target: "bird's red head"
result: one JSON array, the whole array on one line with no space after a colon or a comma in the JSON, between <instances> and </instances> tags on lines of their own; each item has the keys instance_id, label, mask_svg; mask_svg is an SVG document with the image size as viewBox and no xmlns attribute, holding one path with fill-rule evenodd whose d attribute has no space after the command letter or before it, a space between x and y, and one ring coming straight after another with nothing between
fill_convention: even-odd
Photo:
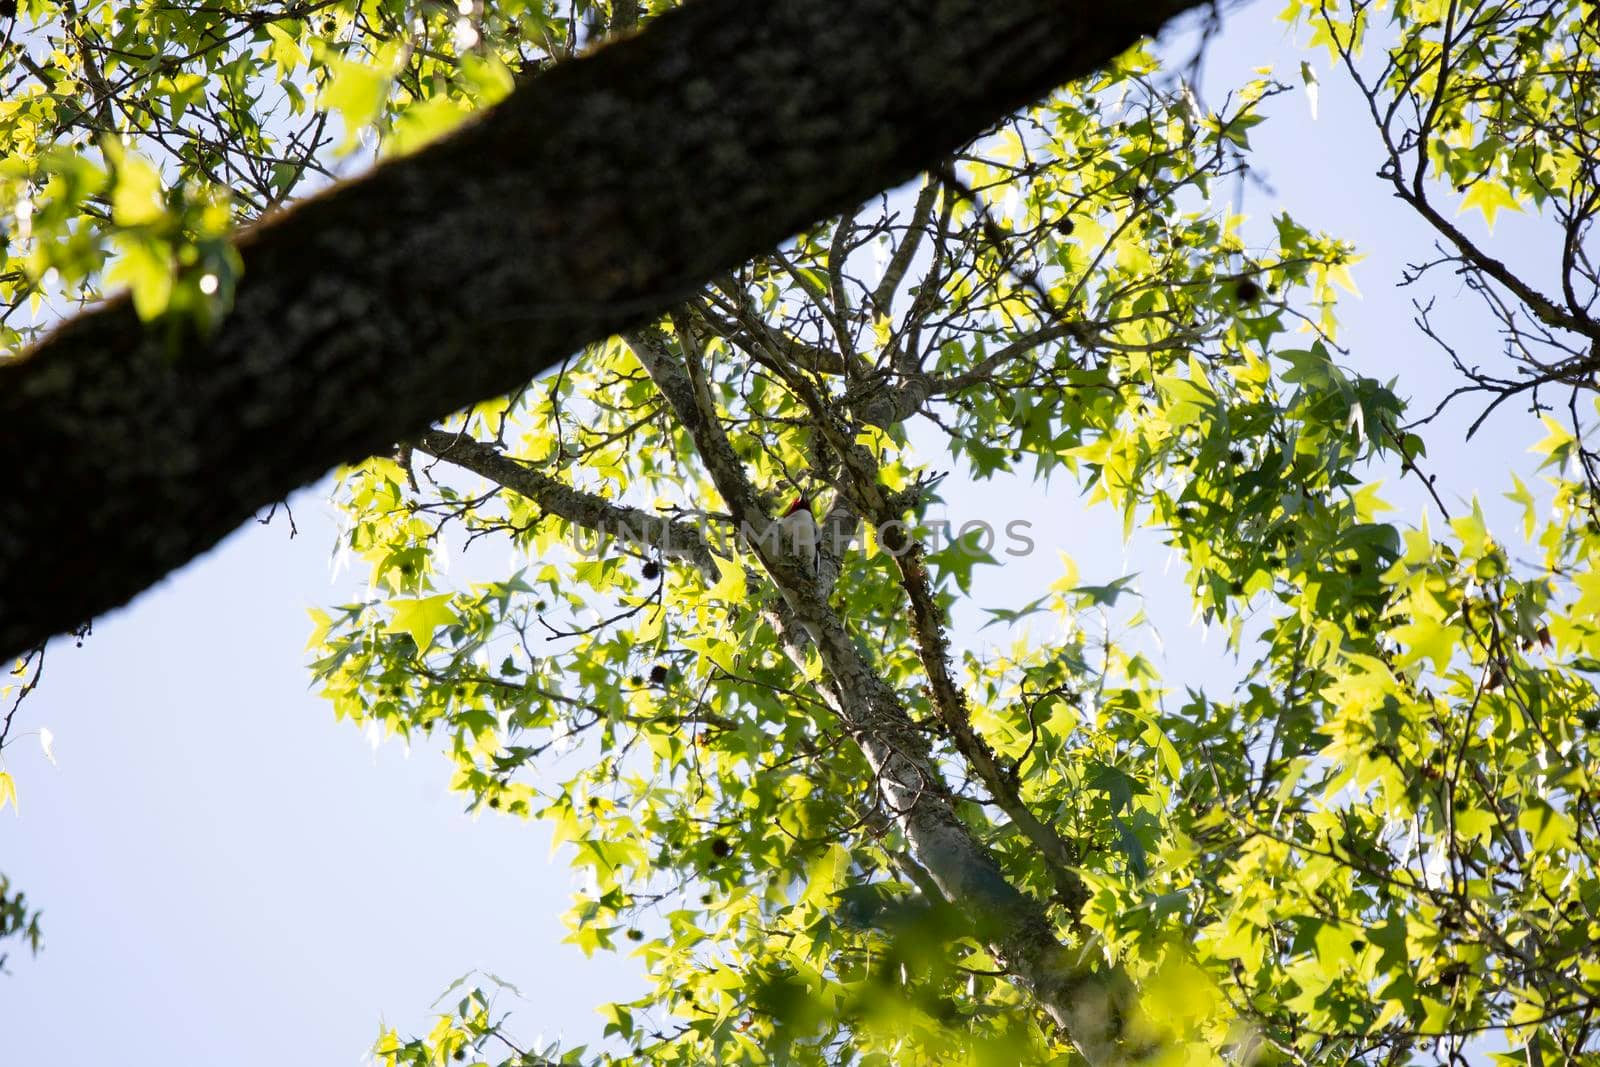
<instances>
[{"instance_id":1,"label":"bird's red head","mask_svg":"<svg viewBox=\"0 0 1600 1067\"><path fill-rule=\"evenodd\" d=\"M802 494L796 497L782 516L786 518L803 510L808 512L812 509L810 503L806 496Z\"/></svg>"}]
</instances>

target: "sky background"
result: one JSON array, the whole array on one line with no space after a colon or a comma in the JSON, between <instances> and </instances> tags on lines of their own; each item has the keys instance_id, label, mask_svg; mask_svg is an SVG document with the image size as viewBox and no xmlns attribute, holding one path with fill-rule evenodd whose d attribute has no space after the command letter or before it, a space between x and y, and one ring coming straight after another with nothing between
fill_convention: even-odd
<instances>
[{"instance_id":1,"label":"sky background","mask_svg":"<svg viewBox=\"0 0 1600 1067\"><path fill-rule=\"evenodd\" d=\"M313 693L306 665L307 609L340 602L359 590L350 573L333 578L334 522L324 483L292 498L297 538L283 519L247 527L124 610L100 621L81 649L64 639L51 645L44 684L19 713L13 733L54 732L55 766L28 736L7 748L5 765L18 779L21 810L0 813L0 867L43 913L44 951L35 959L11 945L10 976L0 976L0 1067L173 1064L360 1064L385 1018L408 1034L427 1030L432 1002L462 973L481 968L517 985L523 996L501 998L519 1037L597 1038L599 1003L636 993L638 964L624 955L587 958L561 941L572 878L540 823L463 814L463 799L447 793L448 765L431 747L374 746ZM1362 101L1322 56L1318 118L1300 91L1269 101L1251 164L1272 188L1248 187L1242 207L1259 225L1286 208L1302 223L1354 240L1366 258L1353 272L1364 296L1341 303L1350 368L1388 380L1420 410L1457 383L1447 362L1410 324L1410 293L1394 286L1405 263L1428 257L1434 237L1374 177L1380 154ZM1181 568L1150 535L1123 546L1118 515L1103 507L1086 510L1065 481L1044 489L1021 479L978 486L954 477L943 488L949 519L1020 517L1034 521L1035 553L980 573L978 604L1020 605L1061 574L1057 549L1071 553L1089 583L1136 571L1160 627L1168 682L1176 687L1226 675L1218 638L1189 623ZM1461 439L1474 409L1464 405L1426 432L1441 493L1450 506L1481 489L1489 516L1512 541L1508 470L1531 470L1525 447L1542 435L1527 414L1504 411L1470 444ZM1205 96L1213 102L1264 64L1298 86L1301 53L1267 2L1235 10L1205 59ZM1445 279L1435 288L1464 347L1493 362L1498 346L1473 297ZM1502 214L1494 247L1514 264L1536 254L1537 227ZM1380 472L1401 525L1415 524L1425 503L1420 489ZM956 635L969 646L986 640L966 618ZM1187 59L1194 39L1175 37L1164 50ZM503 547L482 549L497 564Z\"/></svg>"}]
</instances>

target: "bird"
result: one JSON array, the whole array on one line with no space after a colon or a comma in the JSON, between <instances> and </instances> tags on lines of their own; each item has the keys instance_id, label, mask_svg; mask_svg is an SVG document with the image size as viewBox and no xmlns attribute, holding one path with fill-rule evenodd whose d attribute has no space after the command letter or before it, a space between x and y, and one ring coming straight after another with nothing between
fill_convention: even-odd
<instances>
[{"instance_id":1,"label":"bird","mask_svg":"<svg viewBox=\"0 0 1600 1067\"><path fill-rule=\"evenodd\" d=\"M814 575L820 568L820 532L809 498L803 493L795 497L778 521L782 541L790 551L810 564Z\"/></svg>"}]
</instances>

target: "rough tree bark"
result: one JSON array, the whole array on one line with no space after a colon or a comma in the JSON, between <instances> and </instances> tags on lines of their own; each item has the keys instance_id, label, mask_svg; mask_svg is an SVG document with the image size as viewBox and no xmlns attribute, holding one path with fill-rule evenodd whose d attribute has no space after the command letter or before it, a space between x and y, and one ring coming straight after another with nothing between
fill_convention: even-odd
<instances>
[{"instance_id":1,"label":"rough tree bark","mask_svg":"<svg viewBox=\"0 0 1600 1067\"><path fill-rule=\"evenodd\" d=\"M1010 111L1099 66L1198 0L775 0L753 7L740 0L695 0L636 34L540 77L452 136L306 202L241 239L245 271L231 315L209 336L170 347L165 333L145 329L125 299L78 316L0 372L0 455L9 461L7 493L0 497L0 659L121 604L218 541L250 515L340 463L372 454L461 406L515 388L583 344L639 323L677 302L713 275L931 165Z\"/></svg>"}]
</instances>

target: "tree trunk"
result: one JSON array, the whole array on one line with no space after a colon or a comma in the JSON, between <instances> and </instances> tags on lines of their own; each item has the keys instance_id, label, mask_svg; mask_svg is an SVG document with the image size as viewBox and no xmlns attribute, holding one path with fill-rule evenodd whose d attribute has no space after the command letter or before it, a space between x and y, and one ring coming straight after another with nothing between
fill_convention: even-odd
<instances>
[{"instance_id":1,"label":"tree trunk","mask_svg":"<svg viewBox=\"0 0 1600 1067\"><path fill-rule=\"evenodd\" d=\"M928 167L1008 113L1106 62L1198 0L768 0L694 0L638 33L543 75L450 137L309 200L240 238L245 272L230 315L204 339L141 325L126 298L76 317L0 373L0 454L11 462L0 510L0 659L119 605L214 544L253 513L342 462L364 458L465 405L515 388L585 344L651 318L724 270Z\"/></svg>"}]
</instances>

